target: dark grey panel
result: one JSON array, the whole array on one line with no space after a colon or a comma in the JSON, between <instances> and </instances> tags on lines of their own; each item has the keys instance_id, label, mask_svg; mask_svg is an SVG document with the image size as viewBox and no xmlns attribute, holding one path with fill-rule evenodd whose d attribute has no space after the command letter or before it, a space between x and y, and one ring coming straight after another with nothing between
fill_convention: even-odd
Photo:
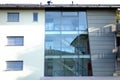
<instances>
[{"instance_id":1,"label":"dark grey panel","mask_svg":"<svg viewBox=\"0 0 120 80\"><path fill-rule=\"evenodd\" d=\"M95 68L94 71L95 72L111 72L109 71L114 72L114 70L109 67L103 69L99 68Z\"/></svg>"},{"instance_id":2,"label":"dark grey panel","mask_svg":"<svg viewBox=\"0 0 120 80\"><path fill-rule=\"evenodd\" d=\"M113 37L114 39L115 34L113 33L109 33L105 32L107 33L97 32L89 32L89 37L93 37L93 36L97 38L98 37Z\"/></svg>"},{"instance_id":3,"label":"dark grey panel","mask_svg":"<svg viewBox=\"0 0 120 80\"><path fill-rule=\"evenodd\" d=\"M115 65L114 64L115 57L112 51L114 49L115 45L115 35L113 31L112 30L112 29L114 25L112 24L115 24L115 11L107 10L99 11L101 10L90 10L92 11L88 11L87 16L88 14L88 18L89 36L90 46L91 56L93 72L93 76L112 76L113 74Z\"/></svg>"},{"instance_id":4,"label":"dark grey panel","mask_svg":"<svg viewBox=\"0 0 120 80\"><path fill-rule=\"evenodd\" d=\"M95 20L92 19L88 21L89 25L91 23L108 23L106 24L114 23L114 20L110 19L104 20L105 19L101 19L97 20L99 19L93 19Z\"/></svg>"},{"instance_id":5,"label":"dark grey panel","mask_svg":"<svg viewBox=\"0 0 120 80\"><path fill-rule=\"evenodd\" d=\"M92 58L92 63L101 63L99 62L104 63L114 63L115 62L114 59L95 59L97 60L93 59Z\"/></svg>"},{"instance_id":6,"label":"dark grey panel","mask_svg":"<svg viewBox=\"0 0 120 80\"><path fill-rule=\"evenodd\" d=\"M95 20L93 19L97 20L101 19L100 20L102 19L107 20L109 19L109 20L113 19L111 20L115 19L115 17L110 15L104 15L100 16L96 15L97 16L94 15L92 16L88 16L88 20Z\"/></svg>"},{"instance_id":7,"label":"dark grey panel","mask_svg":"<svg viewBox=\"0 0 120 80\"><path fill-rule=\"evenodd\" d=\"M92 67L97 68L95 67L103 69L101 68L105 69L103 68L109 68L113 69L114 68L114 64L112 63L107 63L103 62L105 63L94 63L93 62ZM94 69L93 68L93 70L94 70Z\"/></svg>"},{"instance_id":8,"label":"dark grey panel","mask_svg":"<svg viewBox=\"0 0 120 80\"><path fill-rule=\"evenodd\" d=\"M94 45L89 48L94 49L111 49L111 51L112 53L112 49L115 47L113 46L106 45L100 46L99 45L97 46Z\"/></svg>"},{"instance_id":9,"label":"dark grey panel","mask_svg":"<svg viewBox=\"0 0 120 80\"><path fill-rule=\"evenodd\" d=\"M92 55L97 54L95 53L100 53L101 54L102 53L110 55L110 54L113 55L114 55L114 54L111 49L92 49Z\"/></svg>"},{"instance_id":10,"label":"dark grey panel","mask_svg":"<svg viewBox=\"0 0 120 80\"><path fill-rule=\"evenodd\" d=\"M95 71L93 72L94 76L99 76L97 75L104 76L113 76L112 72L113 73L114 72L108 71L109 72L101 71L102 72L97 71L99 72Z\"/></svg>"},{"instance_id":11,"label":"dark grey panel","mask_svg":"<svg viewBox=\"0 0 120 80\"><path fill-rule=\"evenodd\" d=\"M101 41L105 41L110 42L115 40L113 37L113 36L108 37L110 36L104 37L105 36L98 37L100 36L96 37L93 36L89 37L89 40L92 40L97 41L95 40L99 41L97 40Z\"/></svg>"},{"instance_id":12,"label":"dark grey panel","mask_svg":"<svg viewBox=\"0 0 120 80\"><path fill-rule=\"evenodd\" d=\"M89 16L114 16L115 15L115 11L113 10L89 10L87 14Z\"/></svg>"},{"instance_id":13,"label":"dark grey panel","mask_svg":"<svg viewBox=\"0 0 120 80\"><path fill-rule=\"evenodd\" d=\"M114 59L113 55L114 57L114 54L106 53L97 53L92 55L91 56L93 60L96 59L100 59L98 60L102 59L100 60L105 59L106 62L106 59Z\"/></svg>"}]
</instances>

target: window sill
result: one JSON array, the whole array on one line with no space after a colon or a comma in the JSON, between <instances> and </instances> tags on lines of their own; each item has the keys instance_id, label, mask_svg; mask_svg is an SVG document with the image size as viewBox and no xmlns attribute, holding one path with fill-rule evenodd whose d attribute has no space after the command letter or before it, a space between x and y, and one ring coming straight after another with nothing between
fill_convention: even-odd
<instances>
[{"instance_id":1,"label":"window sill","mask_svg":"<svg viewBox=\"0 0 120 80\"><path fill-rule=\"evenodd\" d=\"M6 71L24 71L22 70L3 70Z\"/></svg>"},{"instance_id":2,"label":"window sill","mask_svg":"<svg viewBox=\"0 0 120 80\"><path fill-rule=\"evenodd\" d=\"M8 46L25 46L23 45L5 45Z\"/></svg>"},{"instance_id":3,"label":"window sill","mask_svg":"<svg viewBox=\"0 0 120 80\"><path fill-rule=\"evenodd\" d=\"M19 21L6 21L9 22L21 22Z\"/></svg>"}]
</instances>

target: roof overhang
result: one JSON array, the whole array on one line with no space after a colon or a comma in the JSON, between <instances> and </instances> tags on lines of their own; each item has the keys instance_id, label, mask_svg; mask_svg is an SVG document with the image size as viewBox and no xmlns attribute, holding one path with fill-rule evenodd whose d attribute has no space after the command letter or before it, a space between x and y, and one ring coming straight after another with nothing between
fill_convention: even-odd
<instances>
[{"instance_id":1,"label":"roof overhang","mask_svg":"<svg viewBox=\"0 0 120 80\"><path fill-rule=\"evenodd\" d=\"M116 9L120 8L120 4L49 4L51 5L45 4L0 4L0 9L48 9L61 8L75 8L88 9L88 8L91 9L97 9L95 8L99 9L97 8L101 9L105 8L106 9L107 8L112 9Z\"/></svg>"}]
</instances>

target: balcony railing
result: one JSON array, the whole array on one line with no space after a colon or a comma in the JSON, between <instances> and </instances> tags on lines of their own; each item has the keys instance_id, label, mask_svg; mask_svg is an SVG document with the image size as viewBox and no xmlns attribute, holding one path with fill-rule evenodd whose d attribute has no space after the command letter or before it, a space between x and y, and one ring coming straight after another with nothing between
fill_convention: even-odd
<instances>
[{"instance_id":1,"label":"balcony railing","mask_svg":"<svg viewBox=\"0 0 120 80\"><path fill-rule=\"evenodd\" d=\"M119 23L117 24L116 25L116 32L120 32L120 23Z\"/></svg>"},{"instance_id":2,"label":"balcony railing","mask_svg":"<svg viewBox=\"0 0 120 80\"><path fill-rule=\"evenodd\" d=\"M120 46L117 47L113 49L113 53L117 54L116 55L117 60L120 61Z\"/></svg>"},{"instance_id":3,"label":"balcony railing","mask_svg":"<svg viewBox=\"0 0 120 80\"><path fill-rule=\"evenodd\" d=\"M116 56L118 61L120 61L120 46L118 46L118 50Z\"/></svg>"}]
</instances>

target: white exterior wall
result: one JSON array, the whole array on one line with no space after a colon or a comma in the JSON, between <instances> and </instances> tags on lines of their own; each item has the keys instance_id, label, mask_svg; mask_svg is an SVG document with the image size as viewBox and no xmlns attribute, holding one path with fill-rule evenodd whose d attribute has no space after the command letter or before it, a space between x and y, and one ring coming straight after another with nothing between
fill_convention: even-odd
<instances>
[{"instance_id":1,"label":"white exterior wall","mask_svg":"<svg viewBox=\"0 0 120 80\"><path fill-rule=\"evenodd\" d=\"M0 75L1 73L0 79L5 80L39 80L41 79L39 78L44 76L44 39L45 15L45 11L43 10L0 10L0 66ZM6 71L6 61L16 61L18 60L23 60L23 71ZM24 46L7 46L7 36L24 36ZM19 12L19 22L7 22L7 12ZM33 12L38 12L38 22L33 22Z\"/></svg>"}]
</instances>

